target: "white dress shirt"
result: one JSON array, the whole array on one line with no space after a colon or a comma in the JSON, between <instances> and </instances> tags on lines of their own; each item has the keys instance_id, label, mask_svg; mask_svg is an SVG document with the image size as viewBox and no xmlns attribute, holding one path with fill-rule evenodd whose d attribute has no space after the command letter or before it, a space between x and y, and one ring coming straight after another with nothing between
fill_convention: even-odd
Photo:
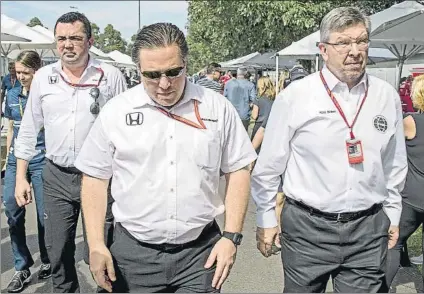
<instances>
[{"instance_id":1,"label":"white dress shirt","mask_svg":"<svg viewBox=\"0 0 424 294\"><path fill-rule=\"evenodd\" d=\"M269 228L277 226L275 211L275 199L279 182L279 176L283 174L283 191L288 197L306 204L322 211L335 213L350 212L368 209L375 203L383 203L383 207L390 220L392 225L398 225L402 209L400 192L403 188L407 171L407 161L403 128L401 104L399 96L393 87L376 77L365 74L362 80L349 91L347 84L341 82L325 67L322 74L340 105L350 125L351 124L366 90L366 78L369 84L368 95L353 129L354 136L362 142L364 161L360 164L349 164L345 141L350 138L349 129L330 98L320 78L319 73L315 73L291 84L288 88L281 92L274 103L269 119L259 157L252 175L252 195L257 205L257 223L259 227Z\"/></svg>"},{"instance_id":2,"label":"white dress shirt","mask_svg":"<svg viewBox=\"0 0 424 294\"><path fill-rule=\"evenodd\" d=\"M61 60L42 68L35 73L32 83L27 105L15 146L15 157L29 161L39 152L35 148L38 131L44 126L46 141L46 156L56 164L65 167L72 167L85 139L97 116L90 113L90 106L95 100L88 94L93 87L81 88L75 88L69 85L62 79L61 74L67 81L71 81L62 69ZM119 69L91 58L78 84L97 84L101 74L97 68L102 68L104 76L99 86L100 94L98 101L102 108L108 100L126 90L126 84L125 79Z\"/></svg>"},{"instance_id":3,"label":"white dress shirt","mask_svg":"<svg viewBox=\"0 0 424 294\"><path fill-rule=\"evenodd\" d=\"M88 175L103 179L112 179L112 194L115 200L112 209L116 222L119 222L138 240L154 244L168 243L179 244L188 242L197 238L204 227L225 211L223 199L219 195L220 168L224 173L234 172L250 164L256 158L256 154L236 110L221 94L186 81L185 97L169 111L199 124L194 111L194 100L198 101L199 114L207 129L197 129L169 117L155 108L155 104L144 90L143 85L139 85L114 98L104 108L92 128L76 161L76 167Z\"/></svg>"}]
</instances>

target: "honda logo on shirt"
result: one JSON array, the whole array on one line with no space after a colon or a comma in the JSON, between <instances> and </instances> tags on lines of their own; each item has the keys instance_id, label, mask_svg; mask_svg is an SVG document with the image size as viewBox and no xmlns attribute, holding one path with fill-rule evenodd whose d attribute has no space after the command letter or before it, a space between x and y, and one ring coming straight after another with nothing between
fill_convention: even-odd
<instances>
[{"instance_id":1,"label":"honda logo on shirt","mask_svg":"<svg viewBox=\"0 0 424 294\"><path fill-rule=\"evenodd\" d=\"M144 119L143 114L144 113L138 112L134 112L132 113L127 113L126 118L126 124L130 126L140 125L142 124Z\"/></svg>"},{"instance_id":2,"label":"honda logo on shirt","mask_svg":"<svg viewBox=\"0 0 424 294\"><path fill-rule=\"evenodd\" d=\"M49 84L54 84L58 83L59 79L58 81L58 76L56 75L52 75L54 76L48 76L49 80Z\"/></svg>"}]
</instances>

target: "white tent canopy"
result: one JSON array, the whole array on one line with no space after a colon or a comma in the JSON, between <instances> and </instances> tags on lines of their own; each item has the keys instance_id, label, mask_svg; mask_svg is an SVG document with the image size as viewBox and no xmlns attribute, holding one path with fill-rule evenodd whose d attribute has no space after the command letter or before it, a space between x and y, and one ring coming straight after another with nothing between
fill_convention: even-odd
<instances>
[{"instance_id":1,"label":"white tent canopy","mask_svg":"<svg viewBox=\"0 0 424 294\"><path fill-rule=\"evenodd\" d=\"M136 64L132 61L131 57L116 50L113 51L107 54L110 57L114 60L113 64L119 67L134 68L136 68Z\"/></svg>"},{"instance_id":2,"label":"white tent canopy","mask_svg":"<svg viewBox=\"0 0 424 294\"><path fill-rule=\"evenodd\" d=\"M1 33L1 41L5 41L20 42L31 42L31 40L25 38L10 34L2 32Z\"/></svg>"},{"instance_id":3,"label":"white tent canopy","mask_svg":"<svg viewBox=\"0 0 424 294\"><path fill-rule=\"evenodd\" d=\"M396 56L398 60L398 77L395 84L399 87L399 83L402 73L402 68L405 61L417 54L424 49L424 6L419 10L397 18L388 20L372 31L371 36L371 47L386 48Z\"/></svg>"},{"instance_id":4,"label":"white tent canopy","mask_svg":"<svg viewBox=\"0 0 424 294\"><path fill-rule=\"evenodd\" d=\"M7 56L12 50L19 49L53 49L55 46L51 39L44 35L31 28L20 22L1 13L1 32L16 36L30 40L32 42L12 41L1 40L1 49L3 54Z\"/></svg>"},{"instance_id":5,"label":"white tent canopy","mask_svg":"<svg viewBox=\"0 0 424 294\"><path fill-rule=\"evenodd\" d=\"M242 64L252 58L261 54L259 52L256 52L240 57L224 62L220 62L219 64L224 68L230 67L234 67L236 65Z\"/></svg>"}]
</instances>

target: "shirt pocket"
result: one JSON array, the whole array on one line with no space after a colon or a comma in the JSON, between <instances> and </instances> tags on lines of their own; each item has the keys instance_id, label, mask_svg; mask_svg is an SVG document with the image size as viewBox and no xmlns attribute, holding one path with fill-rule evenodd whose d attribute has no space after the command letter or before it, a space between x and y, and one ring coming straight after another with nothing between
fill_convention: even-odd
<instances>
[{"instance_id":1,"label":"shirt pocket","mask_svg":"<svg viewBox=\"0 0 424 294\"><path fill-rule=\"evenodd\" d=\"M197 165L203 168L213 169L214 170L219 168L220 157L221 151L220 136L220 132L216 130L199 130L194 137L194 154L195 160Z\"/></svg>"}]
</instances>

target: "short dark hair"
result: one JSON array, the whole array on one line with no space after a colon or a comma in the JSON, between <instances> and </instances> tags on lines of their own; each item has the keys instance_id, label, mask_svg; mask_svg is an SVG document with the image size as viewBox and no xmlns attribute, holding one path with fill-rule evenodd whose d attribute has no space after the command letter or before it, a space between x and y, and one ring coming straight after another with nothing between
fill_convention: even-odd
<instances>
[{"instance_id":1,"label":"short dark hair","mask_svg":"<svg viewBox=\"0 0 424 294\"><path fill-rule=\"evenodd\" d=\"M185 64L186 63L188 54L188 46L183 32L175 25L171 23L155 23L144 27L140 30L138 32L135 39L132 51L132 58L133 62L139 66L140 62L139 58L140 50L145 49L161 48L173 45L177 45L180 51L181 58Z\"/></svg>"},{"instance_id":2,"label":"short dark hair","mask_svg":"<svg viewBox=\"0 0 424 294\"><path fill-rule=\"evenodd\" d=\"M56 22L54 29L54 33L56 36L56 28L59 22L60 23L74 23L78 21L82 22L84 27L84 32L86 35L88 39L90 39L92 35L92 31L90 22L87 17L83 14L78 12L69 12L65 14L61 16L60 16Z\"/></svg>"},{"instance_id":3,"label":"short dark hair","mask_svg":"<svg viewBox=\"0 0 424 294\"><path fill-rule=\"evenodd\" d=\"M215 72L215 71L219 71L221 69L221 65L217 63L213 62L209 64L206 70L206 74L211 74Z\"/></svg>"},{"instance_id":4,"label":"short dark hair","mask_svg":"<svg viewBox=\"0 0 424 294\"><path fill-rule=\"evenodd\" d=\"M9 61L8 64L8 68L14 68L15 66L15 62L13 61Z\"/></svg>"},{"instance_id":5,"label":"short dark hair","mask_svg":"<svg viewBox=\"0 0 424 294\"><path fill-rule=\"evenodd\" d=\"M19 62L26 67L32 69L36 72L41 66L41 59L39 55L36 51L30 50L25 50L20 53L16 59L16 62Z\"/></svg>"}]
</instances>

